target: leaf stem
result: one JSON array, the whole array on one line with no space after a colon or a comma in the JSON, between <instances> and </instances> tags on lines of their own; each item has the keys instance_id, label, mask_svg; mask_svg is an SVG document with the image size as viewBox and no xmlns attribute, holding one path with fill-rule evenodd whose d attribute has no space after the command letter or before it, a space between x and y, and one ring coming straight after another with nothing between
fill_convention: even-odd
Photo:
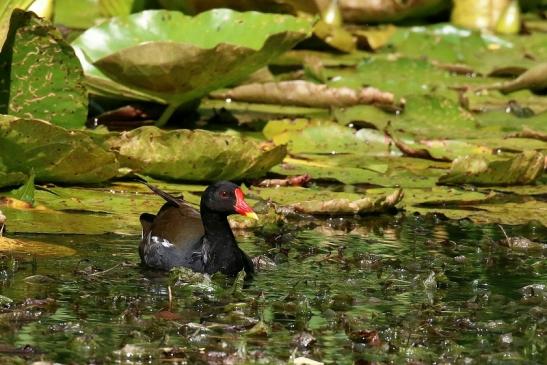
<instances>
[{"instance_id":1,"label":"leaf stem","mask_svg":"<svg viewBox=\"0 0 547 365\"><path fill-rule=\"evenodd\" d=\"M163 112L159 119L157 120L156 125L158 127L162 127L166 125L172 115L180 105L182 103L171 103L173 104L169 104Z\"/></svg>"}]
</instances>

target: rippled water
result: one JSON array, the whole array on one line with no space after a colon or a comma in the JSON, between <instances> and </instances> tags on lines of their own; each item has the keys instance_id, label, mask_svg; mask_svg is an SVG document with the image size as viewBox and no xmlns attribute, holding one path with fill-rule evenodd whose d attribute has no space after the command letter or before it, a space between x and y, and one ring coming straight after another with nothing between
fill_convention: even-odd
<instances>
[{"instance_id":1,"label":"rippled water","mask_svg":"<svg viewBox=\"0 0 547 365\"><path fill-rule=\"evenodd\" d=\"M475 363L543 363L547 357L546 333L547 291L540 288L547 283L544 251L526 252L512 250L497 243L503 236L498 226L478 226L465 222L441 221L419 217L401 218L389 216L351 220L314 222L298 228L292 226L238 235L242 246L251 255L265 255L275 261L278 266L260 272L241 288L226 278L213 278L214 287L172 285L173 301L168 312L168 284L175 284L169 275L142 269L138 264L138 237L102 236L35 236L26 238L69 246L77 250L77 255L63 258L32 257L8 254L0 261L0 294L15 300L0 310L0 363L16 363L42 359L64 363L220 363L285 363L292 357L302 356L329 364L364 364L372 362ZM547 231L540 226L505 227L509 235L526 237L545 244Z\"/></svg>"}]
</instances>

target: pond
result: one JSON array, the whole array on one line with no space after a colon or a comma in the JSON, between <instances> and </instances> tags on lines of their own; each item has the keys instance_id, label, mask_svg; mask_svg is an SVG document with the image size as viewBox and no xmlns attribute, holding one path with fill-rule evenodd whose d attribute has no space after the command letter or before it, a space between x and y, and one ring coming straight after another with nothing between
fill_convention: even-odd
<instances>
[{"instance_id":1,"label":"pond","mask_svg":"<svg viewBox=\"0 0 547 365\"><path fill-rule=\"evenodd\" d=\"M503 233L498 225L476 225L466 220L446 220L439 216L386 215L370 217L316 220L304 224L237 232L241 245L251 256L269 257L272 261L251 280L246 282L217 276L192 278L193 282L140 267L137 249L139 236L99 235L21 235L17 237L68 246L76 250L76 255L61 258L22 256L8 252L1 258L0 295L14 300L10 304L5 299L0 314L0 363L22 363L40 359L62 363L184 364L285 363L292 358L304 357L328 364L411 363L513 363L541 364L547 356L546 333L547 271L543 252L519 252L500 245ZM543 226L504 226L508 236L523 236L543 244L547 233Z\"/></svg>"}]
</instances>

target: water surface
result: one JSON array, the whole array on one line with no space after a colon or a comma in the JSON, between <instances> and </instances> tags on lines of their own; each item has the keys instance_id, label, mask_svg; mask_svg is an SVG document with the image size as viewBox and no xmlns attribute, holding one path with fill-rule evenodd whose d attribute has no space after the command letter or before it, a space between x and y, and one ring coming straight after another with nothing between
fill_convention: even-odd
<instances>
[{"instance_id":1,"label":"water surface","mask_svg":"<svg viewBox=\"0 0 547 365\"><path fill-rule=\"evenodd\" d=\"M189 363L285 363L292 357L303 356L329 364L403 363L407 362L541 364L547 356L546 334L547 292L540 287L547 284L547 273L543 252L519 252L497 244L503 235L498 225L478 226L465 221L444 221L433 218L385 216L369 218L319 221L298 228L290 226L239 233L238 238L242 246L251 256L264 255L276 262L276 267L259 272L254 279L243 284L217 276L208 285L182 285L166 274L144 269L138 265L137 236L105 236L47 235L18 237L65 245L75 249L76 255L60 258L35 257L6 252L0 263L0 294L13 300L0 311L0 363L24 363L42 359L66 364L95 363ZM547 231L540 226L505 227L509 235L523 236L544 244ZM171 283L173 299L169 310L168 287ZM533 289L521 290L528 285L536 285Z\"/></svg>"}]
</instances>

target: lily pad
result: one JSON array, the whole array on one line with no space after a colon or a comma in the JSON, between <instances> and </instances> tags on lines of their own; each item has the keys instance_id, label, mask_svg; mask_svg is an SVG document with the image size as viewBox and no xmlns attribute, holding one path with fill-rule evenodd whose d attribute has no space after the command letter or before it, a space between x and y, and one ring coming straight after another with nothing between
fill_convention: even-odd
<instances>
[{"instance_id":1,"label":"lily pad","mask_svg":"<svg viewBox=\"0 0 547 365\"><path fill-rule=\"evenodd\" d=\"M434 214L442 214L450 219L467 219L480 224L496 223L507 224L527 224L532 220L547 226L547 206L541 197L535 199L529 196L518 197L505 195L500 196L496 193L488 192L470 191L449 187L438 186L433 188L419 189L405 189L405 197L402 204L407 213Z\"/></svg>"},{"instance_id":2,"label":"lily pad","mask_svg":"<svg viewBox=\"0 0 547 365\"><path fill-rule=\"evenodd\" d=\"M418 95L405 96L406 102L404 111L394 114L364 106L358 106L336 111L334 115L344 124L354 121L364 121L371 124L381 131L390 123L392 129L402 132L417 139L432 138L445 138L449 136L453 138L476 138L482 134L491 136L491 132L483 132L474 115L461 107L457 102L445 97L437 95Z\"/></svg>"},{"instance_id":3,"label":"lily pad","mask_svg":"<svg viewBox=\"0 0 547 365\"><path fill-rule=\"evenodd\" d=\"M87 91L84 86L84 77L79 62L72 49L63 39L58 30L46 21L37 17L33 12L26 12L17 9L13 12L10 24L10 31L0 57L0 113L33 119L44 119L61 126L73 128L83 126L87 116Z\"/></svg>"},{"instance_id":4,"label":"lily pad","mask_svg":"<svg viewBox=\"0 0 547 365\"><path fill-rule=\"evenodd\" d=\"M508 93L519 90L524 89L530 89L535 91L539 91L547 89L547 63L543 63L535 66L531 68L512 81L503 84L498 88L504 93Z\"/></svg>"},{"instance_id":5,"label":"lily pad","mask_svg":"<svg viewBox=\"0 0 547 365\"><path fill-rule=\"evenodd\" d=\"M275 146L265 143L260 144L254 140L200 130L183 130L163 131L156 127L148 126L117 135L110 135L105 143L116 152L122 166L129 167L144 174L159 178L195 181L211 181L261 177L273 166L281 162L286 154L286 146Z\"/></svg>"},{"instance_id":6,"label":"lily pad","mask_svg":"<svg viewBox=\"0 0 547 365\"><path fill-rule=\"evenodd\" d=\"M327 121L297 119L295 120L277 120L268 122L263 131L265 137L271 139L278 145L288 144L288 150L292 153L296 154L301 153L318 153L327 154L348 153L378 155L385 155L390 153L389 146L382 133L377 131L364 129L357 131L351 128L343 126Z\"/></svg>"},{"instance_id":7,"label":"lily pad","mask_svg":"<svg viewBox=\"0 0 547 365\"><path fill-rule=\"evenodd\" d=\"M242 124L257 121L265 121L289 117L308 117L327 118L331 115L328 109L291 106L284 106L268 104L247 103L235 102L230 99L226 100L210 99L203 99L198 109L201 115L205 117L212 116L220 110L224 109L230 112L233 116L237 118L238 123Z\"/></svg>"},{"instance_id":8,"label":"lily pad","mask_svg":"<svg viewBox=\"0 0 547 365\"><path fill-rule=\"evenodd\" d=\"M0 163L6 167L6 172L21 172L27 174L34 168L37 181L71 183L94 183L106 181L117 175L118 165L115 155L93 142L93 140L82 132L66 130L43 121L28 119L18 119L8 116L0 116Z\"/></svg>"},{"instance_id":9,"label":"lily pad","mask_svg":"<svg viewBox=\"0 0 547 365\"><path fill-rule=\"evenodd\" d=\"M226 9L214 9L191 18L177 11L152 10L116 18L88 30L73 42L73 46L81 49L90 62L116 82L169 104L168 111L161 118L159 124L164 124L177 106L202 97L212 90L235 83L264 66L272 59L289 49L311 32L311 25L309 21L285 15L263 14L254 12L242 13ZM98 89L104 86L95 84Z\"/></svg>"},{"instance_id":10,"label":"lily pad","mask_svg":"<svg viewBox=\"0 0 547 365\"><path fill-rule=\"evenodd\" d=\"M523 71L543 61L547 52L547 35L535 33L523 40L516 36L496 36L472 31L450 25L441 24L427 27L423 26L407 28L398 28L391 41L399 52L407 57L419 58L424 57L444 63L455 64L464 64L470 66L477 72L484 74L489 74L499 68L516 67Z\"/></svg>"},{"instance_id":11,"label":"lily pad","mask_svg":"<svg viewBox=\"0 0 547 365\"><path fill-rule=\"evenodd\" d=\"M450 172L439 179L439 184L468 184L492 186L499 185L523 185L531 183L541 176L544 169L545 157L542 153L534 151L525 151L510 159L489 161L484 156L467 156L454 160Z\"/></svg>"},{"instance_id":12,"label":"lily pad","mask_svg":"<svg viewBox=\"0 0 547 365\"><path fill-rule=\"evenodd\" d=\"M272 168L272 172L289 176L308 174L315 180L334 181L346 184L365 184L374 186L393 187L431 187L446 170L449 164L411 158L400 157L388 158L384 157L378 158L356 154L339 154L329 156L305 155L303 159L291 158L286 158L283 163Z\"/></svg>"}]
</instances>

